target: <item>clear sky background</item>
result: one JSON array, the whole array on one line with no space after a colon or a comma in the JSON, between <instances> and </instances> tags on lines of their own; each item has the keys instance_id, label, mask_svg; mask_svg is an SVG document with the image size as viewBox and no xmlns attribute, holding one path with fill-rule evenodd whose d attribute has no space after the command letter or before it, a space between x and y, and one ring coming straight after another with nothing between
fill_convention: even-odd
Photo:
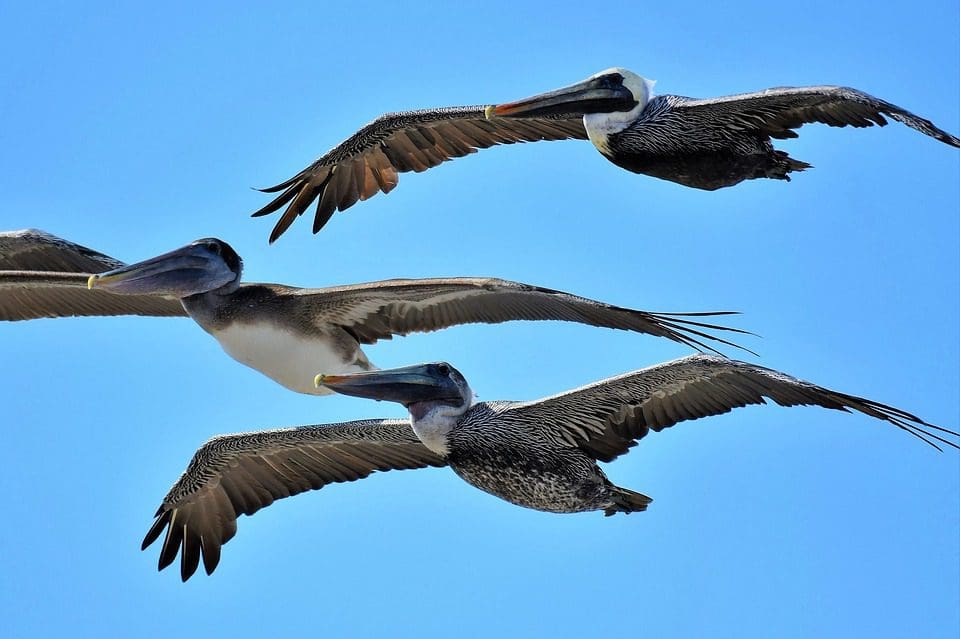
<instances>
[{"instance_id":1,"label":"clear sky background","mask_svg":"<svg viewBox=\"0 0 960 639\"><path fill-rule=\"evenodd\" d=\"M102 2L0 6L0 229L38 227L132 262L211 234L229 241L245 259L247 280L321 286L396 277L491 275L543 285L634 308L677 311L740 310L734 324L763 335L742 342L762 355L756 361L829 387L892 404L957 429L960 152L895 123L868 131L811 126L780 147L817 167L786 182L756 181L710 194L620 171L583 141L494 148L421 174L402 174L399 188L337 215L318 237L302 219L273 247L265 242L274 220L247 217L268 198L251 190L286 178L383 111L512 100L567 84L616 64L658 80L658 92L706 97L782 85L849 84L912 110L956 134L960 129L960 10L955 0L888 10L871 3L598 3L462 3L418 9L371 3L285 3L256 9L230 4L169 3L133 10ZM656 499L648 512L631 516L555 515L517 508L474 489L445 469L390 473L281 501L240 523L216 573L181 584L176 569L156 573L158 545L140 553L139 545L164 494L205 439L226 432L404 414L397 405L296 395L230 360L210 337L186 319L98 318L35 321L1 326L0 612L6 637L492 636L957 637L960 621L957 451L940 454L888 425L862 416L808 408L751 407L651 436L606 469L612 480ZM689 350L656 338L557 323L465 327L384 342L366 350L380 367L446 359L462 370L482 399L532 399L686 354Z\"/></svg>"}]
</instances>

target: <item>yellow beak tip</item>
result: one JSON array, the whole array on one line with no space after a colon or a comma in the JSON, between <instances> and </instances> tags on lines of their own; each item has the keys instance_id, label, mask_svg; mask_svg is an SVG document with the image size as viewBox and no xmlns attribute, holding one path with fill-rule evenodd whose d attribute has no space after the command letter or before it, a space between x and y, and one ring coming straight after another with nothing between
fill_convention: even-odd
<instances>
[{"instance_id":1,"label":"yellow beak tip","mask_svg":"<svg viewBox=\"0 0 960 639\"><path fill-rule=\"evenodd\" d=\"M325 377L325 375L323 374L319 374L315 376L314 381L314 385L319 388L322 384Z\"/></svg>"},{"instance_id":2,"label":"yellow beak tip","mask_svg":"<svg viewBox=\"0 0 960 639\"><path fill-rule=\"evenodd\" d=\"M490 105L485 108L484 114L486 119L490 119L494 117L494 111L496 107L495 105Z\"/></svg>"},{"instance_id":3,"label":"yellow beak tip","mask_svg":"<svg viewBox=\"0 0 960 639\"><path fill-rule=\"evenodd\" d=\"M97 277L96 275L92 275L88 278L87 282L87 286L88 290L92 290L94 288Z\"/></svg>"}]
</instances>

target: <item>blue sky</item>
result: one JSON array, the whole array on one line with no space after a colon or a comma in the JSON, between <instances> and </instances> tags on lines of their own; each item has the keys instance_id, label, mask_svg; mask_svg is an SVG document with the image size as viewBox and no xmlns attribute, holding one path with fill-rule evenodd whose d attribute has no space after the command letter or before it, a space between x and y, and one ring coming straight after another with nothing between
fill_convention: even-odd
<instances>
[{"instance_id":1,"label":"blue sky","mask_svg":"<svg viewBox=\"0 0 960 639\"><path fill-rule=\"evenodd\" d=\"M960 304L960 153L900 125L862 131L810 126L780 147L817 167L788 183L761 180L709 194L617 170L585 143L548 143L487 150L420 175L403 174L398 189L337 215L318 237L301 220L273 247L265 243L273 221L246 217L267 199L249 188L282 180L383 111L505 101L566 84L616 64L658 80L657 91L707 97L780 85L849 84L912 110L956 134L960 129L960 10L952 0L886 12L864 3L814 3L783 9L764 3L525 4L477 3L418 9L359 3L287 3L269 8L183 3L132 10L110 3L5 5L0 13L0 228L38 227L132 262L211 234L229 241L245 259L247 279L316 287L401 276L492 275L553 287L618 304L652 310L741 310L735 324L764 336L742 340L769 366L836 389L895 405L957 429ZM960 630L958 454L939 454L880 421L823 410L754 407L655 434L605 470L615 482L655 498L648 513L606 518L597 513L561 516L520 509L475 490L444 469L385 474L282 501L240 523L216 573L182 584L175 570L156 573L157 548L138 550L160 500L204 439L219 433L402 414L402 408L353 399L297 396L231 360L189 320L116 318L35 321L2 326L4 445L0 451L0 608L7 636L284 636L302 632L331 636L584 636L956 636ZM652 338L561 323L463 327L381 343L367 351L380 367L446 358L464 372L482 399L531 399L686 354L687 349Z\"/></svg>"}]
</instances>

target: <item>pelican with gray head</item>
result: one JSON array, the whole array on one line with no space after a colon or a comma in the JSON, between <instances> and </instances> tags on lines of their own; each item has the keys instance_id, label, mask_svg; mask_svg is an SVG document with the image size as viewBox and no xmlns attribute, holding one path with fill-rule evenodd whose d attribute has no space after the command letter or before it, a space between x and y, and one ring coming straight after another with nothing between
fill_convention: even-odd
<instances>
[{"instance_id":1,"label":"pelican with gray head","mask_svg":"<svg viewBox=\"0 0 960 639\"><path fill-rule=\"evenodd\" d=\"M316 383L342 394L400 403L408 409L410 420L378 419L214 437L196 452L185 473L168 492L142 545L144 549L166 532L158 564L161 570L181 555L181 578L186 580L197 570L201 557L209 575L218 565L222 545L234 536L239 513L250 515L278 499L333 483L362 479L375 471L447 466L471 485L514 504L557 514L600 510L609 515L647 510L651 498L612 483L596 463L615 460L651 431L660 431L680 422L718 414L769 399L783 406L808 405L862 413L892 424L939 449L941 444L955 448L958 435L896 408L808 383L770 369L717 356L696 355L618 376L540 400L478 402L462 373L444 362L362 373L317 375Z\"/></svg>"},{"instance_id":2,"label":"pelican with gray head","mask_svg":"<svg viewBox=\"0 0 960 639\"><path fill-rule=\"evenodd\" d=\"M593 75L584 82L519 101L494 105L439 108L386 114L368 124L289 179L262 191L279 195L253 214L256 218L283 210L269 237L272 243L316 201L313 232L318 232L335 213L397 186L400 172L423 171L494 145L570 139L589 139L606 158L625 169L701 189L713 190L755 178L789 179L789 173L811 167L772 147L771 138L797 138L794 129L816 121L836 127L886 125L885 115L952 146L960 147L960 140L926 120L892 104L850 87L828 86L768 89L760 92L697 100L673 95L653 96L653 82L622 68L612 68Z\"/></svg>"},{"instance_id":3,"label":"pelican with gray head","mask_svg":"<svg viewBox=\"0 0 960 639\"><path fill-rule=\"evenodd\" d=\"M795 138L794 130L807 123L820 122L836 127L886 125L885 115L949 145L960 148L960 140L907 110L855 89L840 86L780 87L753 93L706 99L695 99L671 95L653 97L653 82L621 67L602 71L579 83L525 99L492 107L487 112L492 118L559 117L582 116L587 137L607 159L625 169L701 189L714 190L757 178L790 179L789 174L812 166L773 148L771 138Z\"/></svg>"},{"instance_id":4,"label":"pelican with gray head","mask_svg":"<svg viewBox=\"0 0 960 639\"><path fill-rule=\"evenodd\" d=\"M710 335L706 330L736 330L697 321L696 315L651 313L617 307L551 289L492 278L399 279L319 289L306 289L268 283L241 283L242 259L225 241L210 237L130 266L102 254L39 231L20 231L0 235L0 298L0 319L11 320L70 315L188 315L214 337L229 355L292 390L315 395L330 394L329 389L316 387L312 381L317 369L346 373L374 369L361 346L397 335L431 331L468 323L497 323L514 320L561 320L657 335L697 348L713 350L705 341L734 346L731 342Z\"/></svg>"}]
</instances>

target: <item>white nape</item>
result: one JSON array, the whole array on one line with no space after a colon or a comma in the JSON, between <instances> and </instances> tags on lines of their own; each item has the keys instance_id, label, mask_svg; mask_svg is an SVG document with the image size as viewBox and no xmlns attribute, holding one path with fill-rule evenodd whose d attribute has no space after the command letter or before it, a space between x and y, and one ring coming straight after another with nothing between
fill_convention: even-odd
<instances>
[{"instance_id":1,"label":"white nape","mask_svg":"<svg viewBox=\"0 0 960 639\"><path fill-rule=\"evenodd\" d=\"M637 120L653 95L655 81L647 79L623 68L612 68L600 72L592 77L613 73L618 73L624 78L623 86L630 90L638 104L629 111L604 113L584 114L583 121L588 137L598 150L607 155L613 154L609 146L608 137L627 128Z\"/></svg>"}]
</instances>

